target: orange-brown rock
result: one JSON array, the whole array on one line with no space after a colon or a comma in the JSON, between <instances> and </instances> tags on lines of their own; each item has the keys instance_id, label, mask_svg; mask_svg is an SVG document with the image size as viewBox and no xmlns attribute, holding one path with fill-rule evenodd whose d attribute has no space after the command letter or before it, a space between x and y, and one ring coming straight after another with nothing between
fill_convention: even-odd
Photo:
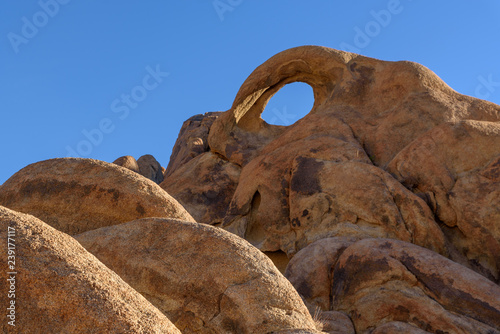
<instances>
[{"instance_id":1,"label":"orange-brown rock","mask_svg":"<svg viewBox=\"0 0 500 334\"><path fill-rule=\"evenodd\" d=\"M427 200L434 213L444 225L442 230L467 259L467 265L495 281L500 282L500 130L500 122L463 121L454 123L444 123L434 128L418 138L398 154L390 163L387 168L399 181Z\"/></svg>"},{"instance_id":2,"label":"orange-brown rock","mask_svg":"<svg viewBox=\"0 0 500 334\"><path fill-rule=\"evenodd\" d=\"M48 160L32 164L22 169L6 181L0 188L0 204L14 210L34 215L55 228L69 234L75 234L105 226L117 224L144 217L168 217L194 221L181 205L155 183L125 168L105 162L90 159L68 158Z\"/></svg>"},{"instance_id":3,"label":"orange-brown rock","mask_svg":"<svg viewBox=\"0 0 500 334\"><path fill-rule=\"evenodd\" d=\"M296 329L294 330L282 330L270 332L269 334L324 334L324 332L319 331L315 330L301 329Z\"/></svg>"},{"instance_id":4,"label":"orange-brown rock","mask_svg":"<svg viewBox=\"0 0 500 334\"><path fill-rule=\"evenodd\" d=\"M211 126L221 113L219 112L210 112L193 116L184 122L180 131L179 135L173 148L169 163L165 172L165 179L181 166L197 156L209 150L208 145L208 136Z\"/></svg>"},{"instance_id":5,"label":"orange-brown rock","mask_svg":"<svg viewBox=\"0 0 500 334\"><path fill-rule=\"evenodd\" d=\"M419 328L402 322L390 322L392 323L387 323L376 328L371 334L399 334L403 333L408 334L425 334L430 333Z\"/></svg>"},{"instance_id":6,"label":"orange-brown rock","mask_svg":"<svg viewBox=\"0 0 500 334\"><path fill-rule=\"evenodd\" d=\"M77 235L76 238L81 244L144 296L167 316L184 333L267 333L301 329L314 332L315 328L312 318L301 299L292 286L279 272L268 258L244 240L219 228L201 224L169 219L147 218L119 225L111 226Z\"/></svg>"},{"instance_id":7,"label":"orange-brown rock","mask_svg":"<svg viewBox=\"0 0 500 334\"><path fill-rule=\"evenodd\" d=\"M336 237L320 239L297 253L290 261L285 272L285 276L297 290L304 299L311 312L317 309L325 311L332 310L331 289L333 277L332 266L336 264L343 251L357 241L357 238L349 237Z\"/></svg>"},{"instance_id":8,"label":"orange-brown rock","mask_svg":"<svg viewBox=\"0 0 500 334\"><path fill-rule=\"evenodd\" d=\"M320 324L321 330L326 333L333 334L355 334L355 330L351 320L347 315L341 312L331 311L325 311L318 314L317 320Z\"/></svg>"},{"instance_id":9,"label":"orange-brown rock","mask_svg":"<svg viewBox=\"0 0 500 334\"><path fill-rule=\"evenodd\" d=\"M463 213L461 230L454 227L453 222L434 218L437 210L451 212L446 203L431 210L424 189L441 186L439 177L423 179L438 183L430 186L423 183L404 189L412 182L404 176L425 172L426 162L419 164L420 158L413 157L413 165L420 165L417 172L404 171L404 175L398 175L391 161L406 158L419 138L447 124L461 122L492 124L489 129L497 126L500 119L500 106L455 92L430 70L418 64L405 61L387 62L318 46L305 46L287 50L275 55L256 69L242 85L230 109L216 117L198 116L184 125L176 148L171 160L170 176L176 170L176 177L187 181L182 186L165 188L179 195L180 201L198 217L224 217L223 227L245 238L265 252L284 252L290 256L317 239L334 236L394 238L420 245L447 256L493 279L497 278L497 260L493 254L498 254L496 232L480 232L480 228L491 228L492 221L498 221L496 209L500 205L498 197L485 195L495 191L496 181L485 181L478 176L460 186L463 197L455 205L478 203L469 214ZM271 97L285 85L296 81L305 82L313 88L315 100L312 110L302 119L287 127L268 124L260 116ZM200 196L210 192L210 185L198 186L195 172L205 168L208 157L187 161L201 154L207 155L206 150L216 155L226 164L241 167L241 173L233 194L234 180L228 188L232 191L214 191L227 198L216 200L212 208L200 208ZM495 175L495 163L469 159L466 154L446 157L456 159L476 168L483 168L487 175ZM499 149L483 147L496 138L496 131L484 135L472 136L469 143L479 147L478 152L493 152ZM485 237L484 250L476 249L478 237ZM466 215L474 215L481 206L482 213L471 219ZM439 200L446 199L447 191L441 191ZM227 171L222 168L221 177L226 177ZM229 202L229 209L218 207ZM187 191L190 187L194 189L192 197Z\"/></svg>"},{"instance_id":10,"label":"orange-brown rock","mask_svg":"<svg viewBox=\"0 0 500 334\"><path fill-rule=\"evenodd\" d=\"M193 217L197 222L214 225L222 223L237 185L240 173L240 168L236 165L220 158L220 157L210 152L206 152L199 155L179 167L159 185L180 203Z\"/></svg>"},{"instance_id":11,"label":"orange-brown rock","mask_svg":"<svg viewBox=\"0 0 500 334\"><path fill-rule=\"evenodd\" d=\"M140 157L137 161L138 167L139 165L139 170L140 174L158 184L160 184L164 179L162 167L160 163L151 155L147 154Z\"/></svg>"},{"instance_id":12,"label":"orange-brown rock","mask_svg":"<svg viewBox=\"0 0 500 334\"><path fill-rule=\"evenodd\" d=\"M3 310L1 327L3 333L154 333L180 334L179 330L156 308L86 250L72 237L56 230L35 217L0 207L0 222L1 250L7 260L8 248L16 258L8 264L14 268L7 268L7 261L3 261L2 269L0 274L2 290L0 300ZM15 326L9 325L6 310L11 301L15 301ZM9 298L7 291L7 278L10 278L9 289L15 294L15 298ZM18 272L14 276L8 272Z\"/></svg>"},{"instance_id":13,"label":"orange-brown rock","mask_svg":"<svg viewBox=\"0 0 500 334\"><path fill-rule=\"evenodd\" d=\"M164 179L165 168L151 155L147 154L142 156L137 160L131 156L123 156L115 160L113 163L120 166L124 167L141 175L149 179L158 184L160 184Z\"/></svg>"},{"instance_id":14,"label":"orange-brown rock","mask_svg":"<svg viewBox=\"0 0 500 334\"><path fill-rule=\"evenodd\" d=\"M130 156L123 156L112 162L115 164L121 166L137 173L140 173L139 165L138 165L137 161L134 157Z\"/></svg>"},{"instance_id":15,"label":"orange-brown rock","mask_svg":"<svg viewBox=\"0 0 500 334\"><path fill-rule=\"evenodd\" d=\"M457 121L465 119L500 121L500 106L455 92L430 70L421 65L406 61L388 62L318 46L303 46L284 51L274 56L254 70L241 87L230 110L221 115L212 125L208 140L210 149L243 166L257 156L266 145L282 136L285 132L298 131L297 127L308 128L308 136L328 134L323 131L315 131L320 123L308 121L313 117L322 119L327 125L335 119L346 124L378 166L384 166L401 150L417 137L437 125L447 121ZM312 110L303 119L300 126L281 127L268 124L259 117L270 98L285 85L297 81L305 82L313 88L315 100ZM336 130L333 124L331 131L335 134Z\"/></svg>"},{"instance_id":16,"label":"orange-brown rock","mask_svg":"<svg viewBox=\"0 0 500 334\"><path fill-rule=\"evenodd\" d=\"M375 328L390 322L403 322L432 333L495 333L500 331L500 287L477 273L434 252L412 244L390 239L365 239L356 241L339 238L333 238L317 241L300 252L290 261L286 274L297 290L311 305L325 308L325 300L329 299L328 309L344 312L349 315L353 322L357 333L369 333ZM315 279L315 273L320 280Z\"/></svg>"},{"instance_id":17,"label":"orange-brown rock","mask_svg":"<svg viewBox=\"0 0 500 334\"><path fill-rule=\"evenodd\" d=\"M332 161L300 156L290 156L288 151L280 155L276 154L272 155L264 162L257 158L244 168L226 220L226 228L248 240L259 249L266 251L275 251L280 249L291 255L318 239L332 236L373 237L392 238L414 243L447 255L443 233L435 221L432 213L424 201L403 186L386 172L370 164L354 161ZM283 165L290 166L284 160L293 160L290 170L285 173L271 173ZM270 181L280 179L280 175L288 175L287 179L282 178L280 183ZM267 165L272 160L276 162L273 168Z\"/></svg>"}]
</instances>

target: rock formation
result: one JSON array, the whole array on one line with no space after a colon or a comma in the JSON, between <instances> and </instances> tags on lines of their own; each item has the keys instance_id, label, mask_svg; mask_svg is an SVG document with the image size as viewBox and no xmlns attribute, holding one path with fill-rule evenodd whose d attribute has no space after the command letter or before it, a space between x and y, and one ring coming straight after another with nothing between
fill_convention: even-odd
<instances>
[{"instance_id":1,"label":"rock formation","mask_svg":"<svg viewBox=\"0 0 500 334\"><path fill-rule=\"evenodd\" d=\"M0 207L0 230L2 254L7 254L7 239L14 247L8 248L14 252L13 270L7 268L5 261L0 274L2 291L0 295L0 303L4 311L1 327L3 333L161 333L181 334L171 322L142 296L128 285L115 273L101 263L70 236L56 230L35 217ZM9 325L5 316L5 310L11 301L15 301L15 326ZM9 289L15 294L11 299L6 289L7 277L15 280L9 283ZM12 271L17 272L14 276L7 273Z\"/></svg>"},{"instance_id":2,"label":"rock formation","mask_svg":"<svg viewBox=\"0 0 500 334\"><path fill-rule=\"evenodd\" d=\"M123 156L115 160L113 163L131 170L149 179L158 184L159 184L164 180L164 176L165 170L157 160L151 155L147 154L142 156L137 160L131 156Z\"/></svg>"},{"instance_id":3,"label":"rock formation","mask_svg":"<svg viewBox=\"0 0 500 334\"><path fill-rule=\"evenodd\" d=\"M0 221L5 227L14 223L18 232L23 311L19 311L20 332L89 332L91 327L100 332L222 333L339 334L444 333L455 334L500 332L500 106L455 92L430 70L414 62L388 62L322 47L308 46L282 51L258 67L243 83L230 110L193 116L183 124L166 170L149 154L137 159L123 156L111 164L89 159L52 159L25 167L0 186L0 207ZM316 101L307 115L290 126L268 125L260 116L270 98L284 85L299 81L311 85ZM62 232L73 235L81 244Z\"/></svg>"},{"instance_id":4,"label":"rock formation","mask_svg":"<svg viewBox=\"0 0 500 334\"><path fill-rule=\"evenodd\" d=\"M171 157L165 173L165 177L169 176L181 166L185 164L195 157L205 152L209 151L208 142L208 137L209 131L213 123L222 113L220 112L210 112L205 114L201 114L193 116L183 123L178 138L172 151Z\"/></svg>"},{"instance_id":5,"label":"rock formation","mask_svg":"<svg viewBox=\"0 0 500 334\"><path fill-rule=\"evenodd\" d=\"M439 221L443 223L442 231L468 260L468 265L484 275L498 282L500 269L500 127L500 123L473 121L464 121L453 123L443 123L416 139L396 156L390 163L387 168L400 182L427 201Z\"/></svg>"},{"instance_id":6,"label":"rock formation","mask_svg":"<svg viewBox=\"0 0 500 334\"><path fill-rule=\"evenodd\" d=\"M142 155L137 161L140 170L140 174L158 184L164 180L163 172L161 164L151 155Z\"/></svg>"},{"instance_id":7,"label":"rock formation","mask_svg":"<svg viewBox=\"0 0 500 334\"><path fill-rule=\"evenodd\" d=\"M315 326L307 309L293 287L279 272L268 258L244 240L221 229L200 224L168 219L146 218L119 225L106 227L77 235L76 238L81 244L144 296L167 316L184 333L268 333L286 329L315 330Z\"/></svg>"},{"instance_id":8,"label":"rock formation","mask_svg":"<svg viewBox=\"0 0 500 334\"><path fill-rule=\"evenodd\" d=\"M358 241L345 238L330 238L320 240L303 249L292 259L287 268L286 276L310 305L325 310L333 310L343 312L351 317L357 331L363 333L391 321L405 322L429 332L478 333L491 333L500 327L500 287L484 277L436 253L412 244L390 239L365 239Z\"/></svg>"},{"instance_id":9,"label":"rock formation","mask_svg":"<svg viewBox=\"0 0 500 334\"><path fill-rule=\"evenodd\" d=\"M168 193L173 193L176 200L185 207L197 222L215 225L221 225L224 219L240 176L240 167L221 158L217 155L209 152L199 155L190 160L185 164L181 166L159 185ZM195 183L192 179L193 175L197 175Z\"/></svg>"},{"instance_id":10,"label":"rock formation","mask_svg":"<svg viewBox=\"0 0 500 334\"><path fill-rule=\"evenodd\" d=\"M72 158L63 158L44 161L29 165L9 178L0 188L0 204L13 210L31 214L59 230L69 234L76 234L105 226L117 224L144 217L167 217L194 221L179 203L153 182L125 168L97 160Z\"/></svg>"},{"instance_id":11,"label":"rock formation","mask_svg":"<svg viewBox=\"0 0 500 334\"><path fill-rule=\"evenodd\" d=\"M499 281L499 236L495 227L499 221L498 172L500 117L500 107L492 103L459 94L449 87L431 71L421 65L405 61L387 62L321 47L307 46L287 50L276 55L257 68L242 85L230 110L206 121L210 126L206 148L191 154L197 157L183 164L181 158L175 157L175 169L161 185L189 211L204 223L218 223L222 214L224 228L248 240L264 252L283 252L289 257L316 240L327 237L394 238L426 247L468 267L495 281ZM284 85L298 81L304 82L313 87L315 101L312 110L302 119L287 127L267 124L260 116L270 98ZM213 182L201 187L196 176L213 159L208 156L216 156L224 167L217 174L211 169L210 180L222 180L223 189ZM199 135L188 132L190 125L185 124L173 152L181 152L180 144L194 141ZM207 194L217 194L217 201L204 200ZM220 209L221 203L230 203L228 209ZM203 123L203 116L197 116L197 124ZM192 197L186 189L194 189ZM203 201L208 207L199 209ZM179 177L186 181L179 185Z\"/></svg>"},{"instance_id":12,"label":"rock formation","mask_svg":"<svg viewBox=\"0 0 500 334\"><path fill-rule=\"evenodd\" d=\"M123 167L140 174L140 170L137 161L134 157L130 156L123 156L113 161L113 164L115 164Z\"/></svg>"}]
</instances>

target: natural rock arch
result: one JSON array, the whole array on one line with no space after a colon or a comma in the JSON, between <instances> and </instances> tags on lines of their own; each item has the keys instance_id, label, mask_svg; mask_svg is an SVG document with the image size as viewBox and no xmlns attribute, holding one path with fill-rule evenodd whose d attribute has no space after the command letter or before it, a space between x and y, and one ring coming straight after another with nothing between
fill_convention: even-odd
<instances>
[{"instance_id":1,"label":"natural rock arch","mask_svg":"<svg viewBox=\"0 0 500 334\"><path fill-rule=\"evenodd\" d=\"M281 126L291 126L304 117L307 116L312 109L314 102L314 97L312 87L306 83L300 82L295 82L284 86L271 97L260 116L267 124Z\"/></svg>"}]
</instances>

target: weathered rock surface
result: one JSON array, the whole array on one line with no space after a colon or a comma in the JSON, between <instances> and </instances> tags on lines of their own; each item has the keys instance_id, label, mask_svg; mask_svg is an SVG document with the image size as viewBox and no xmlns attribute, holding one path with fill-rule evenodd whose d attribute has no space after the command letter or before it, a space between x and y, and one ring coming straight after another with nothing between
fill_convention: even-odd
<instances>
[{"instance_id":1,"label":"weathered rock surface","mask_svg":"<svg viewBox=\"0 0 500 334\"><path fill-rule=\"evenodd\" d=\"M158 184L160 184L164 179L162 167L160 163L151 155L147 154L149 155L144 155L140 157L137 161L139 168L140 174Z\"/></svg>"},{"instance_id":2,"label":"weathered rock surface","mask_svg":"<svg viewBox=\"0 0 500 334\"><path fill-rule=\"evenodd\" d=\"M359 239L351 237L336 237L320 239L297 253L290 261L285 272L285 276L297 290L305 300L311 312L318 308L324 311L332 310L333 308L331 297L333 274L332 269L345 249L346 249Z\"/></svg>"},{"instance_id":3,"label":"weathered rock surface","mask_svg":"<svg viewBox=\"0 0 500 334\"><path fill-rule=\"evenodd\" d=\"M214 225L220 225L225 215L237 184L241 168L236 165L209 151L208 142L208 135L211 126L222 112L210 112L203 114L195 115L184 122L172 151L170 161L164 174L165 178L160 186L181 203L188 212L194 217L197 222Z\"/></svg>"},{"instance_id":4,"label":"weathered rock surface","mask_svg":"<svg viewBox=\"0 0 500 334\"><path fill-rule=\"evenodd\" d=\"M350 318L345 314L341 312L331 311L326 311L320 313L317 320L321 323L322 331L331 334L355 334L354 327Z\"/></svg>"},{"instance_id":5,"label":"weathered rock surface","mask_svg":"<svg viewBox=\"0 0 500 334\"><path fill-rule=\"evenodd\" d=\"M139 165L138 165L137 161L134 157L130 156L123 156L112 162L115 164L121 166L137 173L140 173Z\"/></svg>"},{"instance_id":6,"label":"weathered rock surface","mask_svg":"<svg viewBox=\"0 0 500 334\"><path fill-rule=\"evenodd\" d=\"M41 329L53 326L56 332L123 332L244 333L318 334L320 329L328 333L450 333L500 333L500 275L500 106L455 92L426 67L410 62L387 62L321 47L309 46L285 50L258 67L241 86L230 111L197 115L184 122L167 170L151 156L118 158L113 164L87 159L54 159L27 166L0 186L0 205L35 215L57 229L72 234L125 282L68 237L35 218L0 207L0 219L15 223L21 237L20 266L28 275L20 277L20 295L28 299L26 311L19 309L19 318L31 331L38 332L37 318L42 318ZM288 127L267 124L260 116L270 98L284 85L299 81L311 85L316 100L309 114Z\"/></svg>"},{"instance_id":7,"label":"weathered rock surface","mask_svg":"<svg viewBox=\"0 0 500 334\"><path fill-rule=\"evenodd\" d=\"M210 112L193 116L184 122L172 151L171 157L165 173L165 179L169 176L181 166L185 164L197 156L209 150L208 145L208 137L209 131L213 123L219 116L222 112Z\"/></svg>"},{"instance_id":8,"label":"weathered rock surface","mask_svg":"<svg viewBox=\"0 0 500 334\"><path fill-rule=\"evenodd\" d=\"M266 251L275 251L280 249L291 255L311 243L319 239L332 236L371 237L393 238L421 245L442 254L447 254L444 236L426 203L403 186L387 173L373 165L353 161L335 162L300 156L294 158L285 153L275 166L271 167L257 158L244 169L225 222L229 230L248 240L259 249ZM278 183L270 180L279 179L279 173L272 175L272 171L288 165L280 162L286 159L294 159L291 165L291 170L282 174L290 176Z\"/></svg>"},{"instance_id":9,"label":"weathered rock surface","mask_svg":"<svg viewBox=\"0 0 500 334\"><path fill-rule=\"evenodd\" d=\"M208 152L199 155L182 165L159 185L180 203L193 217L197 222L214 225L222 223L237 185L240 173L240 168L234 164L222 159L214 153ZM195 183L191 182L196 179Z\"/></svg>"},{"instance_id":10,"label":"weathered rock surface","mask_svg":"<svg viewBox=\"0 0 500 334\"><path fill-rule=\"evenodd\" d=\"M206 225L169 219L147 218L83 233L75 237L86 248L169 317L176 326L184 333L268 333L299 329L314 332L315 328L312 318L301 299L292 286L279 272L268 258L245 241L219 228Z\"/></svg>"},{"instance_id":11,"label":"weathered rock surface","mask_svg":"<svg viewBox=\"0 0 500 334\"><path fill-rule=\"evenodd\" d=\"M291 330L275 331L268 333L271 334L324 334L324 332L322 332L315 330L309 330L300 329L296 330Z\"/></svg>"},{"instance_id":12,"label":"weathered rock surface","mask_svg":"<svg viewBox=\"0 0 500 334\"><path fill-rule=\"evenodd\" d=\"M68 158L48 160L32 164L22 169L6 181L0 188L0 204L14 210L34 215L59 230L69 234L75 234L105 226L117 224L144 217L166 217L194 221L181 205L155 183L125 168L104 162L90 159Z\"/></svg>"},{"instance_id":13,"label":"weathered rock surface","mask_svg":"<svg viewBox=\"0 0 500 334\"><path fill-rule=\"evenodd\" d=\"M261 250L268 252L285 252L289 257L315 240L332 236L393 238L417 244L449 257L494 280L499 279L498 215L500 205L495 158L499 154L497 129L500 119L500 106L455 92L430 70L418 64L404 61L387 62L318 46L305 46L287 50L274 56L257 68L242 85L230 110L213 117L199 115L184 124L171 160L165 185L197 217L218 223L224 214L223 227L245 238ZM302 119L287 127L267 124L260 116L271 97L285 85L298 81L305 82L313 88L315 100L312 110ZM220 183L230 191L221 191L218 184L213 187L218 199L203 209L200 204L210 191L210 185L199 185L195 173L207 166L208 157L193 159L201 154L215 154L228 166L241 166L241 175L227 183ZM422 141L440 130L449 135L439 135L443 144L435 144L437 152L431 160ZM470 132L467 150L476 150L477 159L468 157L456 144L460 139L460 131ZM168 178L177 170L176 178L186 180L181 186ZM211 178L228 180L226 168L221 168L220 175ZM458 128L475 130L442 130L453 124L462 124ZM467 175L460 174L461 166L467 166ZM419 144L421 152L412 156ZM187 192L189 188L193 189L193 197Z\"/></svg>"},{"instance_id":14,"label":"weathered rock surface","mask_svg":"<svg viewBox=\"0 0 500 334\"><path fill-rule=\"evenodd\" d=\"M311 307L318 306L325 310L341 311L349 315L353 322L357 333L368 333L375 328L390 322L403 322L429 332L438 333L500 333L500 287L477 273L431 251L412 244L390 239L366 239L355 241L342 238L331 238L317 241L301 251L290 262L285 274ZM386 333L381 328L378 333Z\"/></svg>"},{"instance_id":15,"label":"weathered rock surface","mask_svg":"<svg viewBox=\"0 0 500 334\"><path fill-rule=\"evenodd\" d=\"M386 168L403 184L427 200L435 215L444 223L443 230L447 236L468 260L468 265L496 282L500 282L500 123L472 121L461 121L463 122L441 124L418 138L398 154Z\"/></svg>"},{"instance_id":16,"label":"weathered rock surface","mask_svg":"<svg viewBox=\"0 0 500 334\"><path fill-rule=\"evenodd\" d=\"M161 166L161 164L150 154L141 156L138 160L131 156L123 156L115 160L113 163L120 166L124 167L141 175L149 179L158 184L160 184L164 179L165 168Z\"/></svg>"},{"instance_id":17,"label":"weathered rock surface","mask_svg":"<svg viewBox=\"0 0 500 334\"><path fill-rule=\"evenodd\" d=\"M370 334L399 334L403 333L408 334L424 334L431 333L426 331L422 330L417 327L401 322L391 322L378 327Z\"/></svg>"},{"instance_id":18,"label":"weathered rock surface","mask_svg":"<svg viewBox=\"0 0 500 334\"><path fill-rule=\"evenodd\" d=\"M219 153L240 165L244 165L258 155L267 144L277 139L291 128L309 127L311 136L319 123L307 121L312 117L321 117L327 125L334 117L350 127L356 137L378 166L384 166L401 150L417 137L440 123L465 119L496 121L500 120L500 106L455 92L430 70L419 64L404 61L390 62L369 58L354 54L316 46L305 46L290 49L275 55L256 69L242 85L230 110L219 117L211 127L208 140L211 150ZM313 109L303 120L301 126L284 127L269 125L260 118L266 104L273 95L285 85L297 81L305 82L313 88L315 99Z\"/></svg>"},{"instance_id":19,"label":"weathered rock surface","mask_svg":"<svg viewBox=\"0 0 500 334\"><path fill-rule=\"evenodd\" d=\"M1 326L3 333L162 333L180 334L179 330L156 308L115 274L89 253L73 238L56 230L35 217L0 207L0 222L1 250L6 258L8 231L15 231L9 242L15 244L15 260L14 269L7 269L7 263L3 262L1 273L2 289L0 296L0 304L3 305L4 313ZM8 325L5 311L11 300L15 300L16 311L15 318L15 327ZM11 278L10 271L15 271L15 299L8 299L6 279Z\"/></svg>"}]
</instances>

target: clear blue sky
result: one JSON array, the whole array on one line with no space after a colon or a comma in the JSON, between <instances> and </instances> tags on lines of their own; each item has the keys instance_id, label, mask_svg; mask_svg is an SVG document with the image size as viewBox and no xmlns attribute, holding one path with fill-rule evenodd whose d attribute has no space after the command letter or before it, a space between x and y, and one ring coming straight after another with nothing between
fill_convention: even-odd
<instances>
[{"instance_id":1,"label":"clear blue sky","mask_svg":"<svg viewBox=\"0 0 500 334\"><path fill-rule=\"evenodd\" d=\"M421 63L435 72L454 89L463 94L481 97L500 104L500 2L496 0L470 1L391 0L375 1L296 1L231 0L203 1L185 0L169 1L24 0L3 2L0 14L0 38L1 146L0 183L28 164L50 158L77 155L111 162L122 155L153 154L165 167L183 121L195 114L229 109L240 86L253 69L273 55L287 48L309 44L357 51L364 55L386 60L409 60ZM263 119L279 124L292 123L312 107L312 90L302 84L293 84L284 88L271 100Z\"/></svg>"}]
</instances>

